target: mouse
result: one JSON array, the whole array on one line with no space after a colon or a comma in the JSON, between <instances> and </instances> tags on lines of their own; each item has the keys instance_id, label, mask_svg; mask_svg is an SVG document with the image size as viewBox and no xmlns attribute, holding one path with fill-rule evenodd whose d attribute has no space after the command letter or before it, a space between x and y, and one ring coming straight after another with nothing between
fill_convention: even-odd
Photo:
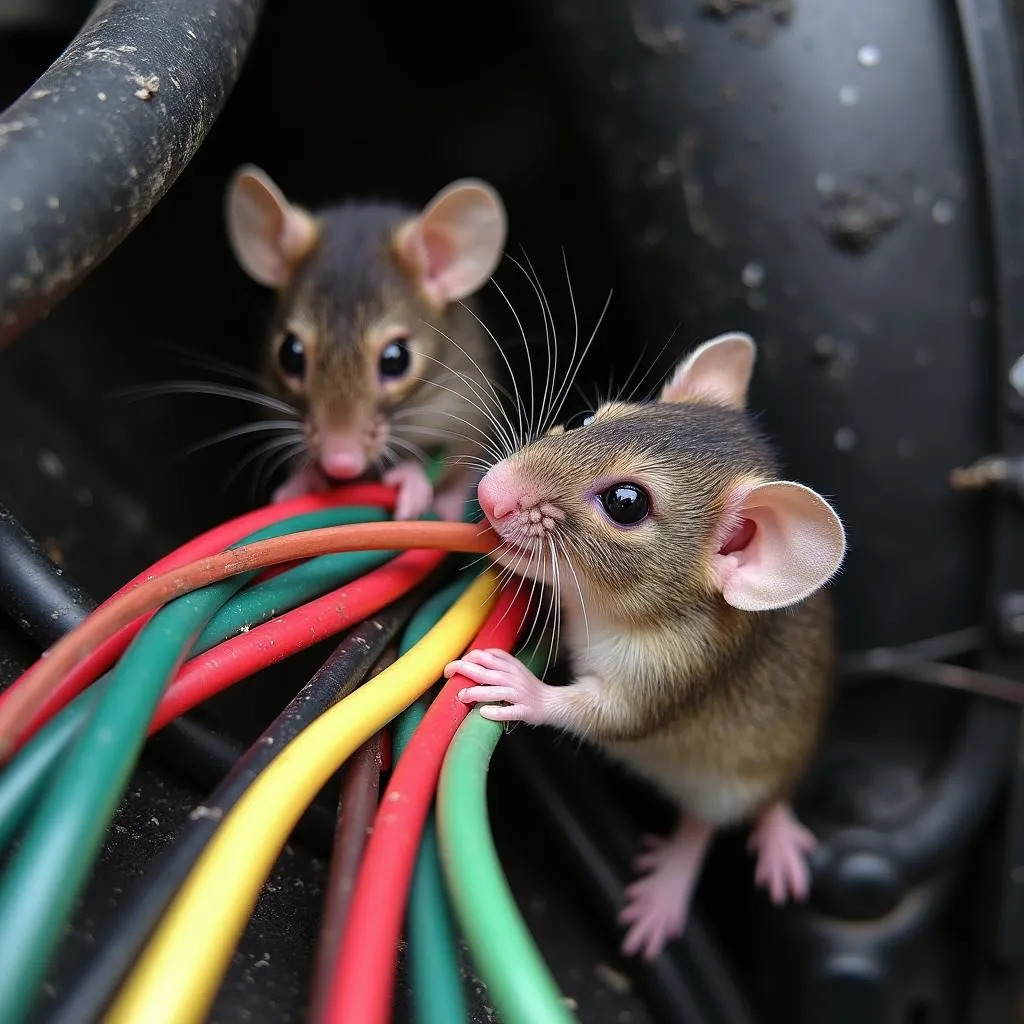
<instances>
[{"instance_id":1,"label":"mouse","mask_svg":"<svg viewBox=\"0 0 1024 1024\"><path fill-rule=\"evenodd\" d=\"M506 211L497 190L481 179L459 179L439 191L420 211L397 201L354 200L312 211L289 200L263 169L245 164L234 172L225 191L225 218L229 245L240 267L251 279L277 293L266 344L264 371L269 391L292 406L302 421L302 462L273 493L272 501L281 501L375 473L396 489L395 519L417 518L429 509L447 520L460 519L480 473L470 464L486 446L488 424L500 400L492 383L492 348L470 299L491 277L503 255L507 232ZM435 490L424 466L433 453L445 459Z\"/></svg>"},{"instance_id":2,"label":"mouse","mask_svg":"<svg viewBox=\"0 0 1024 1024\"><path fill-rule=\"evenodd\" d=\"M790 802L816 751L832 691L837 645L829 585L846 555L846 532L837 511L817 491L781 475L778 454L746 404L757 348L747 334L731 333L706 341L680 362L653 402L605 402L576 426L558 426L490 467L478 484L478 504L501 542L492 558L509 571L554 589L563 615L561 638L569 669L568 685L548 685L508 652L475 649L449 664L444 674L467 677L459 698L490 720L553 727L586 740L668 797L681 813L671 836L647 837L621 911L624 953L652 958L683 931L705 854L717 831L750 823L749 848L756 857L755 880L776 904L807 897L814 837L795 815Z\"/></svg>"}]
</instances>

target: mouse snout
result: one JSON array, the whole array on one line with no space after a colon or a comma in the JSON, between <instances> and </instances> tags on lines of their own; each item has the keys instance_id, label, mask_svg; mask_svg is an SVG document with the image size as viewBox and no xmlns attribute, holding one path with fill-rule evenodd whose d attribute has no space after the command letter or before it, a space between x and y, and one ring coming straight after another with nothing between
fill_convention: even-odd
<instances>
[{"instance_id":1,"label":"mouse snout","mask_svg":"<svg viewBox=\"0 0 1024 1024\"><path fill-rule=\"evenodd\" d=\"M511 471L501 463L489 469L478 485L478 502L490 522L505 539L522 541L553 529L556 523L564 520L564 513L538 490L515 479Z\"/></svg>"},{"instance_id":2,"label":"mouse snout","mask_svg":"<svg viewBox=\"0 0 1024 1024\"><path fill-rule=\"evenodd\" d=\"M361 475L367 470L367 459L364 447L358 436L345 432L319 433L319 462L324 474L334 479L351 479Z\"/></svg>"}]
</instances>

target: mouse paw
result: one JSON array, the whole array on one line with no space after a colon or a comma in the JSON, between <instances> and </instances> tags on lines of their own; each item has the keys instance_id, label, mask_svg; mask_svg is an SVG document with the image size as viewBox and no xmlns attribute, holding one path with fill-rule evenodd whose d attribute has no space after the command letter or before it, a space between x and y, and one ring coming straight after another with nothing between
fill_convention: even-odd
<instances>
[{"instance_id":1,"label":"mouse paw","mask_svg":"<svg viewBox=\"0 0 1024 1024\"><path fill-rule=\"evenodd\" d=\"M811 872L805 856L816 848L816 840L812 833L798 822L787 803L777 803L764 812L758 819L748 841L748 849L757 853L757 862L754 882L766 888L773 903L782 904L790 897L796 901L804 901L810 890Z\"/></svg>"},{"instance_id":2,"label":"mouse paw","mask_svg":"<svg viewBox=\"0 0 1024 1024\"><path fill-rule=\"evenodd\" d=\"M550 724L557 710L560 688L547 686L513 655L499 649L477 649L450 663L443 672L448 679L458 672L476 685L465 688L459 692L459 699L465 703L482 703L488 705L480 709L481 716L495 721L508 722L520 721L535 725Z\"/></svg>"},{"instance_id":3,"label":"mouse paw","mask_svg":"<svg viewBox=\"0 0 1024 1024\"><path fill-rule=\"evenodd\" d=\"M625 889L626 904L619 915L619 922L629 926L621 947L624 955L630 956L640 953L648 960L658 956L668 942L681 935L685 927L692 896L707 846L713 833L712 828L699 820L686 817L671 838L645 837L648 850L635 859L634 866L644 874Z\"/></svg>"},{"instance_id":4,"label":"mouse paw","mask_svg":"<svg viewBox=\"0 0 1024 1024\"><path fill-rule=\"evenodd\" d=\"M385 484L397 488L397 494L393 518L398 521L418 518L430 507L433 496L433 489L423 466L419 462L401 462L384 474L382 479Z\"/></svg>"},{"instance_id":5,"label":"mouse paw","mask_svg":"<svg viewBox=\"0 0 1024 1024\"><path fill-rule=\"evenodd\" d=\"M273 504L315 493L319 493L328 490L328 482L315 465L306 464L295 471L288 479L273 491L271 498Z\"/></svg>"}]
</instances>

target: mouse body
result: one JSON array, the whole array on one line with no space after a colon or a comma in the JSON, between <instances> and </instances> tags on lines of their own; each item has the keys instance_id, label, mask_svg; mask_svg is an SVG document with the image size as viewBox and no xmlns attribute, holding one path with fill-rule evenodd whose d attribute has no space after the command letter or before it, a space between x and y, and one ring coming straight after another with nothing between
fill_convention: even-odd
<instances>
[{"instance_id":1,"label":"mouse body","mask_svg":"<svg viewBox=\"0 0 1024 1024\"><path fill-rule=\"evenodd\" d=\"M588 740L669 796L682 810L673 836L649 838L622 911L625 953L653 957L682 930L706 850L717 829L752 821L750 845L757 858L755 877L775 902L807 895L813 835L796 820L788 802L814 753L830 699L835 655L832 609L826 587L845 556L845 531L834 509L814 490L780 478L776 455L745 406L756 350L748 336L732 333L705 343L683 361L655 403L608 402L575 429L556 428L490 468L478 485L479 504L502 542L494 557L501 565L555 588L564 618L562 637L573 679L568 686L547 686L507 652L475 650L446 667L446 676L460 671L473 682L460 695L489 719L555 726Z\"/></svg>"},{"instance_id":2,"label":"mouse body","mask_svg":"<svg viewBox=\"0 0 1024 1024\"><path fill-rule=\"evenodd\" d=\"M393 202L353 201L312 213L289 201L263 171L248 165L237 170L227 189L225 213L229 243L248 276L278 293L267 342L265 369L269 389L294 406L302 419L307 459L273 495L278 501L375 471L398 488L395 518L414 518L431 508L444 518L459 519L477 478L466 462L485 445L491 412L498 401L492 382L492 349L480 322L465 301L487 282L504 253L507 220L501 199L487 183L466 179L443 188L421 211ZM435 493L427 476L424 461L435 451L448 457Z\"/></svg>"}]
</instances>

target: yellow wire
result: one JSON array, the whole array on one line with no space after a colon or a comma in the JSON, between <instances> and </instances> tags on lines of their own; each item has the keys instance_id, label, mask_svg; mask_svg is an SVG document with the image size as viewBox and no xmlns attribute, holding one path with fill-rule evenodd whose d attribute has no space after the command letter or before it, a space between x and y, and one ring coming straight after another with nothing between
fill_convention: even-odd
<instances>
[{"instance_id":1,"label":"yellow wire","mask_svg":"<svg viewBox=\"0 0 1024 1024\"><path fill-rule=\"evenodd\" d=\"M205 1019L237 943L255 906L261 887L302 812L341 764L366 740L438 680L448 662L463 652L479 629L496 598L497 578L488 570L474 582L428 634L397 661L313 722L260 774L221 825L168 910L162 922L104 1020L106 1024L198 1024Z\"/></svg>"}]
</instances>

